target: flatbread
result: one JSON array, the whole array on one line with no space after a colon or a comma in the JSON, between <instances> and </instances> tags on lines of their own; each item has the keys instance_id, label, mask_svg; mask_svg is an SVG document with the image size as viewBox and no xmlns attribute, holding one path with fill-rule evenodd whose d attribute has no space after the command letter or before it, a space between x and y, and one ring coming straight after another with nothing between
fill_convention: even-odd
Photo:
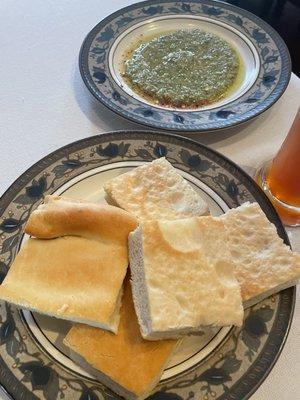
<instances>
[{"instance_id":1,"label":"flatbread","mask_svg":"<svg viewBox=\"0 0 300 400\"><path fill-rule=\"evenodd\" d=\"M213 217L195 217L172 221L144 221L129 237L129 245L130 267L132 275L133 297L135 306L143 337L152 340L176 337L194 332L201 331L204 326L216 326L241 325L243 320L243 309L240 288L234 274L234 270L227 243L223 222Z\"/></svg>"},{"instance_id":2,"label":"flatbread","mask_svg":"<svg viewBox=\"0 0 300 400\"><path fill-rule=\"evenodd\" d=\"M204 200L193 189L189 184L164 157L138 167L107 182L104 186L109 202L118 206L132 213L141 221L155 219L163 219L170 220L195 216L199 216L208 213L208 207Z\"/></svg>"},{"instance_id":3,"label":"flatbread","mask_svg":"<svg viewBox=\"0 0 300 400\"><path fill-rule=\"evenodd\" d=\"M300 254L291 251L290 247L284 244L282 239L278 235L275 226L268 219L257 203L251 203L247 202L239 207L230 210L220 217L224 224L228 240L228 244L235 270L235 275L240 285L242 297L245 307L252 305L273 294L291 286L296 285L300 277Z\"/></svg>"},{"instance_id":4,"label":"flatbread","mask_svg":"<svg viewBox=\"0 0 300 400\"><path fill-rule=\"evenodd\" d=\"M109 332L103 330L80 324L76 324L69 332L64 340L64 344L71 348L71 357L80 365L93 375L101 382L119 394L129 399L145 398L158 382L174 350L180 341L168 340L155 342L147 341L142 338L133 305L131 291L129 282L127 281L124 292L120 314L121 314L118 334L114 335Z\"/></svg>"},{"instance_id":5,"label":"flatbread","mask_svg":"<svg viewBox=\"0 0 300 400\"><path fill-rule=\"evenodd\" d=\"M24 231L36 237L27 240L13 262L5 279L0 287L0 298L24 308L36 311L59 318L86 323L116 332L118 324L122 284L127 271L128 261L127 239L129 232L136 227L136 219L124 211L112 206L106 206L74 201L57 197L47 197L44 204L31 214Z\"/></svg>"}]
</instances>

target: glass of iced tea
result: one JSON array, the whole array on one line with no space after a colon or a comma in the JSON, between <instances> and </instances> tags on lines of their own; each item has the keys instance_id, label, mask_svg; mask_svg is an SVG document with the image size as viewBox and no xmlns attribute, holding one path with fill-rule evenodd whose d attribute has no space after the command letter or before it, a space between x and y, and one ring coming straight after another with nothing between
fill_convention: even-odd
<instances>
[{"instance_id":1,"label":"glass of iced tea","mask_svg":"<svg viewBox=\"0 0 300 400\"><path fill-rule=\"evenodd\" d=\"M277 210L282 220L285 225L294 226L300 225L300 108L299 108L291 128L278 153L274 159L264 164L256 173L256 180L265 192Z\"/></svg>"}]
</instances>

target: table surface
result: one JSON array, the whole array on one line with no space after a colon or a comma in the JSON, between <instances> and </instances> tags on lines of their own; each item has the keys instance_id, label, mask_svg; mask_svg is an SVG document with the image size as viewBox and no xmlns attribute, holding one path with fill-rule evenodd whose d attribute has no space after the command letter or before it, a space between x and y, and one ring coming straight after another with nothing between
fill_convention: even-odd
<instances>
[{"instance_id":1,"label":"table surface","mask_svg":"<svg viewBox=\"0 0 300 400\"><path fill-rule=\"evenodd\" d=\"M48 153L70 142L103 132L124 129L148 129L127 121L101 106L91 96L82 82L78 68L78 51L85 36L93 26L110 13L134 2L129 0L66 0L62 1L42 0L0 0L0 43L1 53L0 76L0 128L1 132L0 183L0 195L26 169ZM212 147L230 158L251 174L264 160L269 159L275 154L288 131L299 104L300 94L300 80L293 74L290 83L284 95L274 106L256 119L242 126L207 134L191 134L192 138ZM288 340L278 361L266 380L251 398L253 400L270 400L295 399L300 392L300 296L298 291L294 318ZM294 249L300 251L300 228L295 228L287 230ZM5 395L0 393L0 399L5 399Z\"/></svg>"}]
</instances>

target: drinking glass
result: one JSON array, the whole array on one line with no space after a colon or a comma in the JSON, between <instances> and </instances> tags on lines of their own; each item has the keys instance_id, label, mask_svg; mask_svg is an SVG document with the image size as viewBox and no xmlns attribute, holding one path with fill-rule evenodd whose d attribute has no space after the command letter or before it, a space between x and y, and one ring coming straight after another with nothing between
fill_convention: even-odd
<instances>
[{"instance_id":1,"label":"drinking glass","mask_svg":"<svg viewBox=\"0 0 300 400\"><path fill-rule=\"evenodd\" d=\"M279 151L273 160L266 162L257 172L255 178L257 182L267 195L277 210L282 220L285 225L294 226L300 225L300 108L299 108L292 126Z\"/></svg>"}]
</instances>

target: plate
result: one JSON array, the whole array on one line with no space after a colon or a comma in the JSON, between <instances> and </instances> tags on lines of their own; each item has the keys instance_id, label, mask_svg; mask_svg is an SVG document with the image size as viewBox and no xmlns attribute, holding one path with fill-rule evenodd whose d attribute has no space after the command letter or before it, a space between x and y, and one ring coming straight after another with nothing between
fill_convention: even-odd
<instances>
[{"instance_id":1,"label":"plate","mask_svg":"<svg viewBox=\"0 0 300 400\"><path fill-rule=\"evenodd\" d=\"M44 195L54 193L99 202L104 202L103 182L146 162L165 156L207 201L212 214L217 215L246 201L257 201L271 221L276 225L279 235L289 244L285 231L271 203L249 176L233 163L213 150L183 137L153 132L128 132L124 131L99 135L75 142L54 152L38 162L17 179L0 200L0 276L2 281L24 239L23 228L31 212L42 202ZM192 399L246 399L261 383L273 366L285 342L292 318L295 295L293 287L267 299L246 311L243 328L227 328L207 330L204 336L193 336L186 339L170 362L156 391L152 396L152 400L167 399L173 400ZM0 382L14 400L46 399L87 400L118 399L116 395L99 383L84 370L70 360L68 350L61 341L72 323L21 310L0 301Z\"/></svg>"},{"instance_id":2,"label":"plate","mask_svg":"<svg viewBox=\"0 0 300 400\"><path fill-rule=\"evenodd\" d=\"M190 132L216 130L240 124L258 115L275 103L285 90L291 76L291 64L287 47L277 32L266 23L251 13L232 5L212 0L190 1L151 0L126 7L110 15L92 29L84 41L79 55L79 64L82 77L88 89L101 103L122 116L139 123L156 128ZM183 29L200 29L217 34L225 39L237 50L243 65L239 83L231 93L223 100L202 108L190 110L163 107L146 100L133 91L122 76L122 69L127 52L137 46L139 42L176 30L179 26Z\"/></svg>"}]
</instances>

